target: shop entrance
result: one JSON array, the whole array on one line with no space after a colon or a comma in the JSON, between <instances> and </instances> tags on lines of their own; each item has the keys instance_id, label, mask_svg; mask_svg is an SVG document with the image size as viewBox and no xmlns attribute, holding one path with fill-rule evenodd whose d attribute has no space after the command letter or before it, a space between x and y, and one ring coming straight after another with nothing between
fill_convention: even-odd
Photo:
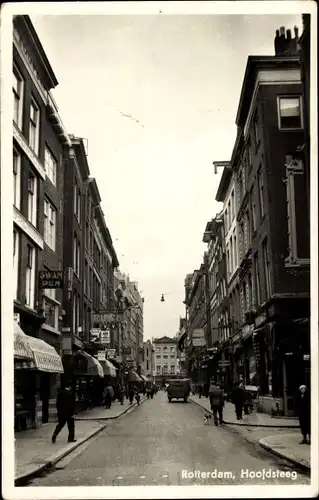
<instances>
[{"instance_id":1,"label":"shop entrance","mask_svg":"<svg viewBox=\"0 0 319 500\"><path fill-rule=\"evenodd\" d=\"M48 423L49 419L49 408L50 386L50 374L48 373L41 373L40 386L40 392L42 404L42 423Z\"/></svg>"},{"instance_id":2,"label":"shop entrance","mask_svg":"<svg viewBox=\"0 0 319 500\"><path fill-rule=\"evenodd\" d=\"M295 416L296 412L295 407L295 402L296 390L298 386L298 369L296 365L296 360L294 355L286 353L284 357L283 362L283 384L284 406L284 414L289 417L290 416Z\"/></svg>"}]
</instances>

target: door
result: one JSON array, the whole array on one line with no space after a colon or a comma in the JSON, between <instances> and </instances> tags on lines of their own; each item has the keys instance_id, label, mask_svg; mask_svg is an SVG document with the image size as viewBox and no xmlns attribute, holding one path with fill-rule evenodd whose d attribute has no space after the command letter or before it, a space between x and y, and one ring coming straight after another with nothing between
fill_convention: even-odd
<instances>
[{"instance_id":1,"label":"door","mask_svg":"<svg viewBox=\"0 0 319 500\"><path fill-rule=\"evenodd\" d=\"M298 371L296 368L296 361L294 355L285 355L283 362L283 384L284 406L284 413L286 417L295 416L295 402L296 390L298 386Z\"/></svg>"},{"instance_id":2,"label":"door","mask_svg":"<svg viewBox=\"0 0 319 500\"><path fill-rule=\"evenodd\" d=\"M49 373L42 373L41 376L40 387L40 391L42 403L42 422L43 424L48 422L49 420L49 407L50 385L50 377Z\"/></svg>"}]
</instances>

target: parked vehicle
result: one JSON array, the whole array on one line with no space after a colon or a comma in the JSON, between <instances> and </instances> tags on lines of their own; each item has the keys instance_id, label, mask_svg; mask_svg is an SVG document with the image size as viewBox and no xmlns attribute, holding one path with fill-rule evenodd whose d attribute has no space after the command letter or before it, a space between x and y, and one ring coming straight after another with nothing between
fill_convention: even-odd
<instances>
[{"instance_id":1,"label":"parked vehicle","mask_svg":"<svg viewBox=\"0 0 319 500\"><path fill-rule=\"evenodd\" d=\"M169 381L169 383L167 389L168 401L171 402L173 398L178 399L183 399L185 403L186 402L187 402L191 389L190 383L190 379L173 379Z\"/></svg>"}]
</instances>

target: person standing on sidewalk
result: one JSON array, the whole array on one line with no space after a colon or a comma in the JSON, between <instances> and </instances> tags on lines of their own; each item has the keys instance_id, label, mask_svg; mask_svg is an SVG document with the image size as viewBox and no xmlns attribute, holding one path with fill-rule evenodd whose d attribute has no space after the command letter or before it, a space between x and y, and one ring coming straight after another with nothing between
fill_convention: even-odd
<instances>
[{"instance_id":1,"label":"person standing on sidewalk","mask_svg":"<svg viewBox=\"0 0 319 500\"><path fill-rule=\"evenodd\" d=\"M56 427L52 436L52 443L55 443L58 435L66 423L67 423L69 433L68 438L68 442L76 442L75 435L74 410L74 397L72 393L71 385L67 385L59 391L57 398L57 409L58 423Z\"/></svg>"},{"instance_id":2,"label":"person standing on sidewalk","mask_svg":"<svg viewBox=\"0 0 319 500\"><path fill-rule=\"evenodd\" d=\"M235 382L235 387L232 393L232 401L235 407L235 409L237 420L241 420L242 418L243 407L245 402L245 394L242 388L240 387L238 382Z\"/></svg>"},{"instance_id":3,"label":"person standing on sidewalk","mask_svg":"<svg viewBox=\"0 0 319 500\"><path fill-rule=\"evenodd\" d=\"M113 387L109 384L107 384L104 395L105 407L106 409L110 409L112 404L112 401L114 396L114 392Z\"/></svg>"},{"instance_id":4,"label":"person standing on sidewalk","mask_svg":"<svg viewBox=\"0 0 319 500\"><path fill-rule=\"evenodd\" d=\"M209 388L209 393L211 409L213 411L214 421L215 425L218 426L218 423L217 412L219 416L219 423L222 424L223 422L223 414L224 398L224 394L222 389L213 381L212 382Z\"/></svg>"},{"instance_id":5,"label":"person standing on sidewalk","mask_svg":"<svg viewBox=\"0 0 319 500\"><path fill-rule=\"evenodd\" d=\"M300 444L310 444L310 397L309 392L306 385L301 385L297 394L296 403L299 420L300 428L303 438ZM307 440L307 436L309 436L309 440Z\"/></svg>"}]
</instances>

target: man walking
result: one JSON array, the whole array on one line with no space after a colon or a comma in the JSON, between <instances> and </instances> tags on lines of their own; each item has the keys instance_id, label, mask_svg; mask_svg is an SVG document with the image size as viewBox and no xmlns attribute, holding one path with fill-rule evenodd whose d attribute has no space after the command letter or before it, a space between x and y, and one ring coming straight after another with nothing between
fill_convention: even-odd
<instances>
[{"instance_id":1,"label":"man walking","mask_svg":"<svg viewBox=\"0 0 319 500\"><path fill-rule=\"evenodd\" d=\"M222 389L213 381L212 382L209 389L210 404L213 412L214 420L215 425L218 426L218 423L217 412L219 416L219 423L222 424L223 422L223 414L224 398L224 394Z\"/></svg>"},{"instance_id":2,"label":"man walking","mask_svg":"<svg viewBox=\"0 0 319 500\"><path fill-rule=\"evenodd\" d=\"M301 385L297 394L296 403L299 420L301 433L303 438L300 444L310 444L310 397L309 392L306 385ZM307 436L309 436L309 440L307 440Z\"/></svg>"},{"instance_id":3,"label":"man walking","mask_svg":"<svg viewBox=\"0 0 319 500\"><path fill-rule=\"evenodd\" d=\"M238 382L235 382L235 387L232 393L232 401L235 407L235 409L237 420L241 420L242 418L243 407L245 402L245 394L242 388L240 387Z\"/></svg>"},{"instance_id":4,"label":"man walking","mask_svg":"<svg viewBox=\"0 0 319 500\"><path fill-rule=\"evenodd\" d=\"M59 391L57 398L57 409L58 423L52 436L52 443L55 443L58 435L66 423L67 423L69 433L68 438L68 442L76 442L76 439L74 439L75 428L74 417L74 398L72 392L71 386L69 384Z\"/></svg>"}]
</instances>

